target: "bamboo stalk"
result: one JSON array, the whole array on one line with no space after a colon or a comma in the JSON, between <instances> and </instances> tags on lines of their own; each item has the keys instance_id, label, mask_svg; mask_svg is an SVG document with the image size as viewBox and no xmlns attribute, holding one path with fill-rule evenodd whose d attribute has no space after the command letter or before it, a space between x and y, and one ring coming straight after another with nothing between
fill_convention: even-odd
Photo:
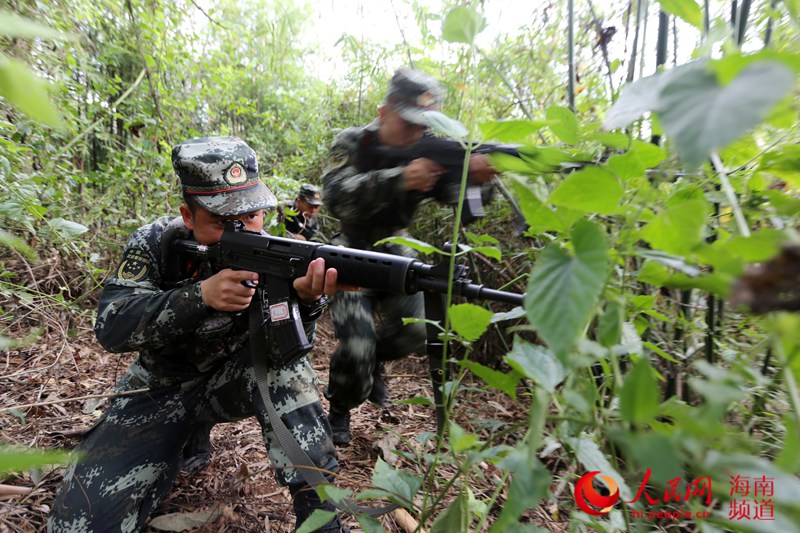
<instances>
[{"instance_id":1,"label":"bamboo stalk","mask_svg":"<svg viewBox=\"0 0 800 533\"><path fill-rule=\"evenodd\" d=\"M568 94L569 108L574 114L575 110L575 81L576 77L575 72L574 49L574 0L568 0L568 68L569 72L568 89Z\"/></svg>"}]
</instances>

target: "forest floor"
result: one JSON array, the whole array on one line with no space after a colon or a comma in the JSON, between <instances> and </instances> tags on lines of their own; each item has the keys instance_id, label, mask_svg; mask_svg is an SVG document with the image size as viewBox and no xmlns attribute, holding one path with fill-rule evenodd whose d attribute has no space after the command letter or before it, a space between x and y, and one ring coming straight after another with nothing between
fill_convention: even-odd
<instances>
[{"instance_id":1,"label":"forest floor","mask_svg":"<svg viewBox=\"0 0 800 533\"><path fill-rule=\"evenodd\" d=\"M47 333L25 348L0 352L0 420L0 441L24 447L71 449L107 406L108 398L75 399L109 394L135 354L109 354L98 345L88 324L72 328L78 335ZM278 532L294 531L294 518L288 490L276 484L257 422L252 418L235 423L217 424L212 433L213 454L210 464L196 473L180 475L172 491L151 517L148 531L255 531ZM433 409L423 405L395 405L381 409L367 402L352 412L352 443L338 449L341 476L336 484L359 492L369 487L373 468L378 456L396 467L415 471L413 462L390 452L394 449L417 454L434 452L432 439L423 446L414 437L437 430ZM63 465L0 477L0 487L17 487L22 494L0 494L0 533L19 531L42 531L63 473ZM457 422L470 429L476 421L495 420L503 426L527 420L526 408L504 396L471 388L468 405L459 410ZM412 356L386 365L391 400L431 396L426 357ZM336 344L327 314L320 321L312 361L320 379L320 391L327 379L328 362ZM471 487L477 499L489 497L500 478L493 466L485 465L482 476L472 476ZM558 510L551 504L549 509L540 508L525 515L523 521L532 522L552 531L563 531L567 524L553 520ZM396 522L400 517L390 514L380 518L387 532L406 531ZM360 531L358 523L349 516L346 521L353 531ZM445 465L436 471L440 477L447 477L449 466ZM502 498L492 514L502 509ZM19 407L15 415L6 408Z\"/></svg>"}]
</instances>

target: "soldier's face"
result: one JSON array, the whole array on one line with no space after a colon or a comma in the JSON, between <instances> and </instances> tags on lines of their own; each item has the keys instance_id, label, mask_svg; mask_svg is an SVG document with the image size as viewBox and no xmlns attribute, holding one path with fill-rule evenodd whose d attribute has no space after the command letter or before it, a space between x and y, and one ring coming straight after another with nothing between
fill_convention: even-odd
<instances>
[{"instance_id":1,"label":"soldier's face","mask_svg":"<svg viewBox=\"0 0 800 533\"><path fill-rule=\"evenodd\" d=\"M424 126L411 123L403 119L391 105L383 105L380 109L380 124L379 135L381 143L388 146L399 147L405 147L413 145L421 139L426 128Z\"/></svg>"},{"instance_id":2,"label":"soldier's face","mask_svg":"<svg viewBox=\"0 0 800 533\"><path fill-rule=\"evenodd\" d=\"M299 212L312 219L316 215L319 210L320 206L311 204L305 200L301 197L302 198L298 198L296 207Z\"/></svg>"},{"instance_id":3,"label":"soldier's face","mask_svg":"<svg viewBox=\"0 0 800 533\"><path fill-rule=\"evenodd\" d=\"M199 244L210 245L216 244L221 239L225 222L231 220L241 220L248 231L260 232L264 228L265 210L259 210L235 216L224 216L216 215L199 206L195 208L194 213L185 205L181 205L180 210L186 228L192 231L195 239Z\"/></svg>"}]
</instances>

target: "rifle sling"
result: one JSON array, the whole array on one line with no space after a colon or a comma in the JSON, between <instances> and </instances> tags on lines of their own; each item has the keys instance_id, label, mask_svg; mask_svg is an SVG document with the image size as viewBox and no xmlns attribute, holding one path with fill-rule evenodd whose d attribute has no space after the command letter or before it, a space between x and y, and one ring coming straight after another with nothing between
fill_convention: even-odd
<instances>
[{"instance_id":1,"label":"rifle sling","mask_svg":"<svg viewBox=\"0 0 800 533\"><path fill-rule=\"evenodd\" d=\"M270 367L265 356L267 348L262 317L262 307L259 300L261 291L257 290L254 299L249 307L249 327L251 358L257 385L268 415L271 426L283 450L295 469L297 469L307 484L315 489L317 485L330 483L321 472L319 468L301 447L278 413L271 398L268 379ZM379 516L390 512L399 506L392 504L376 508L361 506L348 499L344 499L341 504L328 500L335 508L350 514L366 514L372 516Z\"/></svg>"}]
</instances>

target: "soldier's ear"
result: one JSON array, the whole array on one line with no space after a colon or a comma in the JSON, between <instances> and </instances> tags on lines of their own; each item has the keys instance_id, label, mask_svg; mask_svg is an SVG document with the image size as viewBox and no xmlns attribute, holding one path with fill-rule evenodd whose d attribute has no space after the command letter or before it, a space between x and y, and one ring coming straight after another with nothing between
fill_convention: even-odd
<instances>
[{"instance_id":1,"label":"soldier's ear","mask_svg":"<svg viewBox=\"0 0 800 533\"><path fill-rule=\"evenodd\" d=\"M189 231L193 230L193 217L192 213L190 209L187 205L184 204L180 206L180 212L185 226Z\"/></svg>"}]
</instances>

